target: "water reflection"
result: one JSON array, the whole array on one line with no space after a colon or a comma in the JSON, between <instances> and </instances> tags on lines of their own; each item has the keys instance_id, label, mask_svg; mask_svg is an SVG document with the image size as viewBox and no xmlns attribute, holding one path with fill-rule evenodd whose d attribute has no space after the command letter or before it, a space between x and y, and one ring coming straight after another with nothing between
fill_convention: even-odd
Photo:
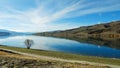
<instances>
[{"instance_id":1,"label":"water reflection","mask_svg":"<svg viewBox=\"0 0 120 68\"><path fill-rule=\"evenodd\" d=\"M9 37L10 36L0 36L0 39L5 39Z\"/></svg>"},{"instance_id":2,"label":"water reflection","mask_svg":"<svg viewBox=\"0 0 120 68\"><path fill-rule=\"evenodd\" d=\"M118 39L114 40L116 39L113 40L113 39L110 40L98 38L97 39L95 38L73 38L69 39L61 38L45 37L39 36L13 36L15 37L10 37L2 39L0 39L0 44L5 45L11 46L18 47L26 48L26 44L25 46L24 42L26 39L31 39L35 42L34 43L31 47L31 49L39 49L46 50L57 51L69 53L84 55L97 56L103 57L116 58L120 58L120 49L119 51L120 45L119 47L120 40Z\"/></svg>"},{"instance_id":3,"label":"water reflection","mask_svg":"<svg viewBox=\"0 0 120 68\"><path fill-rule=\"evenodd\" d=\"M99 46L105 46L117 49L120 49L120 38L93 38L95 37L83 38L75 37L73 38L67 38L70 39L75 40L79 42L85 43L92 44Z\"/></svg>"}]
</instances>

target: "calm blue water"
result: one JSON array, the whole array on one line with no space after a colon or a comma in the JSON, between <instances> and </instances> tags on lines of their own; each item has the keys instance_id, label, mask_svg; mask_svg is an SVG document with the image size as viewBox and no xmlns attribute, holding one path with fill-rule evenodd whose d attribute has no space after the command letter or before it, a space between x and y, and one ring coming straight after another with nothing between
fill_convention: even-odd
<instances>
[{"instance_id":1,"label":"calm blue water","mask_svg":"<svg viewBox=\"0 0 120 68\"><path fill-rule=\"evenodd\" d=\"M112 48L105 46L101 46L92 44L84 43L72 40L57 38L48 37L36 36L15 36L13 37L0 37L0 44L3 45L11 46L15 47L19 47L26 48L26 44L25 46L24 42L26 39L30 39L34 40L34 43L31 47L31 49L38 49L47 50L56 51L70 53L83 55L96 56L104 57L115 58L120 58L120 50L118 49Z\"/></svg>"}]
</instances>

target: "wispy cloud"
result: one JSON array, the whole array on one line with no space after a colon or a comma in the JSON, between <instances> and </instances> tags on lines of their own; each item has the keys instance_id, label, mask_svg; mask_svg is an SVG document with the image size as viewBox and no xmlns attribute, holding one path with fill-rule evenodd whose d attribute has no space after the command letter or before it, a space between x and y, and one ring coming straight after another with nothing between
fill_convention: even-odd
<instances>
[{"instance_id":1,"label":"wispy cloud","mask_svg":"<svg viewBox=\"0 0 120 68\"><path fill-rule=\"evenodd\" d=\"M0 23L2 23L9 19L13 19L14 20L10 20L8 21L15 22L17 27L15 27L16 29L19 25L16 24L19 23L22 25L20 27L29 27L27 28L21 28L24 29L27 31L38 31L53 30L64 29L68 28L72 27L73 27L75 26L70 26L68 27L68 25L65 26L64 24L54 24L54 21L58 21L62 19L71 18L75 17L82 16L89 14L97 13L102 12L108 12L120 10L119 8L120 6L119 2L120 2L119 0L93 0L95 1L87 0L58 0L60 1L56 0L51 0L47 1L43 0L35 0L36 6L38 7L34 8L29 8L25 10L21 10L15 9L12 7L11 6L7 7L1 7L8 12L0 11ZM67 27L65 28L62 27ZM20 30L19 28L17 29ZM12 28L14 28L13 26Z\"/></svg>"}]
</instances>

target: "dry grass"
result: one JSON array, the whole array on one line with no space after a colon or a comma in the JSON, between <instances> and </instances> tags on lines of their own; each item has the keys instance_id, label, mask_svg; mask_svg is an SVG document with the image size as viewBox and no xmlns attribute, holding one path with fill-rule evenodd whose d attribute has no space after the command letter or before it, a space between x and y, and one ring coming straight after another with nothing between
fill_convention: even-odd
<instances>
[{"instance_id":1,"label":"dry grass","mask_svg":"<svg viewBox=\"0 0 120 68\"><path fill-rule=\"evenodd\" d=\"M0 51L0 55L7 55L8 53Z\"/></svg>"},{"instance_id":2,"label":"dry grass","mask_svg":"<svg viewBox=\"0 0 120 68\"><path fill-rule=\"evenodd\" d=\"M59 52L49 51L40 50L30 49L21 48L13 47L4 46L0 46L0 48L3 48L17 51L26 53L39 55L53 57L65 59L70 60L72 59L73 60L85 61L94 62L107 64L118 65L120 66L120 59L116 59L106 58L99 57L87 56L78 55L72 54L68 54Z\"/></svg>"},{"instance_id":3,"label":"dry grass","mask_svg":"<svg viewBox=\"0 0 120 68\"><path fill-rule=\"evenodd\" d=\"M15 58L24 59L37 59L29 56L27 56L16 54L8 53L6 52L0 51L0 56L7 57Z\"/></svg>"},{"instance_id":4,"label":"dry grass","mask_svg":"<svg viewBox=\"0 0 120 68\"><path fill-rule=\"evenodd\" d=\"M64 67L69 68L111 68L107 66L99 66L87 64L83 64L79 63L80 64L76 63L63 63L57 62L57 66L59 63ZM3 57L10 58L18 59L27 60L25 59L29 60L40 60L40 59L27 56L16 54L2 51L0 51L0 57ZM39 61L39 62L40 62L41 61ZM42 60L42 62L43 62L43 61ZM47 62L47 61L46 60L46 62ZM52 61L51 60L51 62L52 62Z\"/></svg>"}]
</instances>

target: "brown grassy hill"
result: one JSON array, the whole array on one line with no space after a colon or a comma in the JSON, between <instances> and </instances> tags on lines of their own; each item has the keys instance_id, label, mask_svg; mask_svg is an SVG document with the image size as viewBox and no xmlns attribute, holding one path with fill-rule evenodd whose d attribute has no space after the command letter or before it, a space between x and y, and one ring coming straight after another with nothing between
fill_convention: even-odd
<instances>
[{"instance_id":1,"label":"brown grassy hill","mask_svg":"<svg viewBox=\"0 0 120 68\"><path fill-rule=\"evenodd\" d=\"M85 26L73 29L62 31L47 32L39 33L34 34L37 35L50 36L63 37L74 37L74 36L78 37L82 37L95 36L96 37L100 36L104 37L102 36L107 37L120 37L120 21L113 21L115 22L111 22L103 24L98 24L90 26Z\"/></svg>"}]
</instances>

